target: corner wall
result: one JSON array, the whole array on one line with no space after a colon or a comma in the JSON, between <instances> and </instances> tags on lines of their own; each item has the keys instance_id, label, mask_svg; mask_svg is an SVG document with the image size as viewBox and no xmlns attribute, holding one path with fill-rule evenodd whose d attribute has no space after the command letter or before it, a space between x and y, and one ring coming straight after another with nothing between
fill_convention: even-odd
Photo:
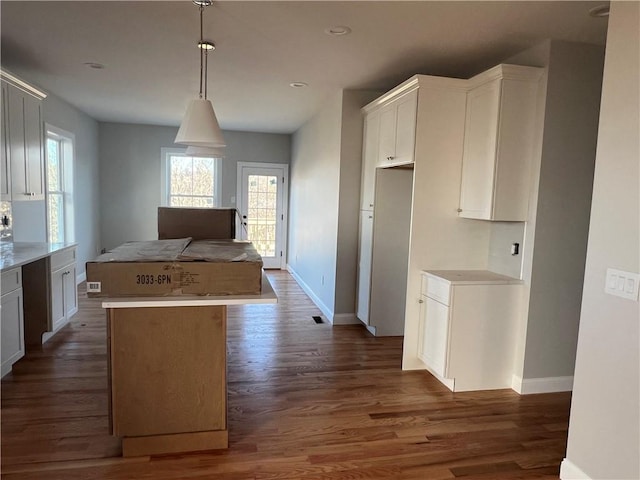
<instances>
[{"instance_id":1,"label":"corner wall","mask_svg":"<svg viewBox=\"0 0 640 480\"><path fill-rule=\"evenodd\" d=\"M564 479L586 478L601 479L640 479L640 413L639 302L604 294L606 268L610 267L640 273L640 46L640 4L636 2L612 2L609 24L592 204L580 325L569 430L567 457L562 465L560 477Z\"/></svg>"},{"instance_id":2,"label":"corner wall","mask_svg":"<svg viewBox=\"0 0 640 480\"><path fill-rule=\"evenodd\" d=\"M536 212L535 233L530 283L530 292L523 374L523 380L564 378L573 376L580 313L595 157L604 52L602 47L580 44L552 41L548 71L544 130Z\"/></svg>"}]
</instances>

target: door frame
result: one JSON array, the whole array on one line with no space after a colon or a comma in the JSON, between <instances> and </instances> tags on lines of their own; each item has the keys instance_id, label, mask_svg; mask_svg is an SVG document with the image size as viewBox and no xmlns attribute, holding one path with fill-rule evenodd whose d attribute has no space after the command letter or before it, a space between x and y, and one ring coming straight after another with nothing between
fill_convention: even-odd
<instances>
[{"instance_id":1,"label":"door frame","mask_svg":"<svg viewBox=\"0 0 640 480\"><path fill-rule=\"evenodd\" d=\"M287 258L288 220L288 189L289 179L288 175L289 165L282 163L244 162L237 162L236 208L239 218L236 227L236 238L243 239L242 224L242 217L243 213L241 211L243 194L242 177L243 168L247 168L258 169L262 168L267 169L281 169L283 181L282 186L282 233L281 246L282 252L280 269L285 269L288 263Z\"/></svg>"}]
</instances>

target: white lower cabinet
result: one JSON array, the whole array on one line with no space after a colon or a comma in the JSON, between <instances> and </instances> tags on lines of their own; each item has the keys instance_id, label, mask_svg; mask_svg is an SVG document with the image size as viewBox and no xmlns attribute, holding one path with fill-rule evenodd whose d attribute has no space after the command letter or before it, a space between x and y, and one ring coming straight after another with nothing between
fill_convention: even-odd
<instances>
[{"instance_id":1,"label":"white lower cabinet","mask_svg":"<svg viewBox=\"0 0 640 480\"><path fill-rule=\"evenodd\" d=\"M427 273L422 274L422 287L420 303L419 358L431 373L453 391L462 391L510 388L513 371L517 324L522 287L519 280L483 271L438 271L437 274Z\"/></svg>"},{"instance_id":2,"label":"white lower cabinet","mask_svg":"<svg viewBox=\"0 0 640 480\"><path fill-rule=\"evenodd\" d=\"M52 332L57 331L68 322L78 309L76 277L75 248L53 254L51 258L51 321L49 329Z\"/></svg>"},{"instance_id":3,"label":"white lower cabinet","mask_svg":"<svg viewBox=\"0 0 640 480\"><path fill-rule=\"evenodd\" d=\"M360 213L360 233L358 267L357 313L356 314L358 319L362 321L365 325L369 325L369 310L370 298L371 276L372 250L373 226L373 211L363 209Z\"/></svg>"},{"instance_id":4,"label":"white lower cabinet","mask_svg":"<svg viewBox=\"0 0 640 480\"><path fill-rule=\"evenodd\" d=\"M2 293L0 311L1 333L1 349L0 353L1 359L1 375L3 376L10 372L14 363L24 356L25 352L24 325L24 317L21 272L21 268L20 267L3 272L1 278L1 289Z\"/></svg>"}]
</instances>

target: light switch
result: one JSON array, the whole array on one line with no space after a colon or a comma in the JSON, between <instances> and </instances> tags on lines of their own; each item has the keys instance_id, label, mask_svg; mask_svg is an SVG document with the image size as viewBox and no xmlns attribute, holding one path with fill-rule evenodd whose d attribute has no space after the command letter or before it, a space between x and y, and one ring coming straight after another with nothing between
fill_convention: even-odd
<instances>
[{"instance_id":1,"label":"light switch","mask_svg":"<svg viewBox=\"0 0 640 480\"><path fill-rule=\"evenodd\" d=\"M608 268L606 273L605 288L605 293L617 296L638 302L638 295L640 280L640 274Z\"/></svg>"}]
</instances>

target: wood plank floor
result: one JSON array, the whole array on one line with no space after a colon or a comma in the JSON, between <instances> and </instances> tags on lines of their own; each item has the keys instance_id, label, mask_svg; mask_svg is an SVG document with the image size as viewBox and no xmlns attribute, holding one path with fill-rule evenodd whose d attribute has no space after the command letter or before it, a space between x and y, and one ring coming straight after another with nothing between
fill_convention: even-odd
<instances>
[{"instance_id":1,"label":"wood plank floor","mask_svg":"<svg viewBox=\"0 0 640 480\"><path fill-rule=\"evenodd\" d=\"M305 479L347 480L370 479L519 479L558 478L559 466L565 452L570 401L569 393L521 396L509 390L452 394L426 372L401 372L402 338L372 338L362 326L332 326L314 323L312 316L321 314L287 272L268 273L281 302L277 305L230 307L228 327L229 414L230 446L229 450L174 456L121 459L119 440L108 434L105 319L98 300L87 298L83 289L80 294L80 311L69 325L40 350L29 352L1 382L1 431L2 479L176 479L195 478L228 480Z\"/></svg>"}]
</instances>

